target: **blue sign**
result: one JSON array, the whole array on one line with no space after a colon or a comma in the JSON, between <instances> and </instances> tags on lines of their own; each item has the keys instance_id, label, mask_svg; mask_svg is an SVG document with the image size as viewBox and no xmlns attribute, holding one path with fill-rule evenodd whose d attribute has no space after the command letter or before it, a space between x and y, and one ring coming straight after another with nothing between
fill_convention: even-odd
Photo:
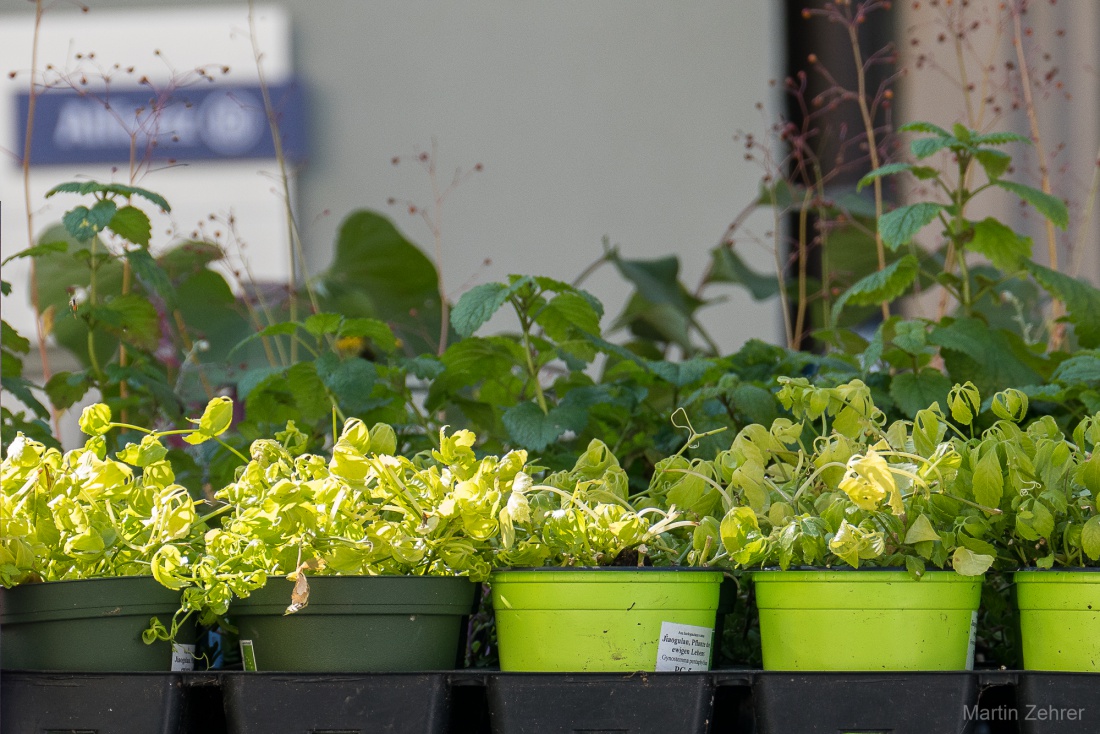
<instances>
[{"instance_id":1,"label":"blue sign","mask_svg":"<svg viewBox=\"0 0 1100 734\"><path fill-rule=\"evenodd\" d=\"M275 159L275 147L260 87L211 84L173 90L170 94L160 94L152 88L95 90L51 89L37 95L30 161L32 165L87 163L130 163L132 142L137 160L176 161ZM268 88L285 155L291 161L304 161L306 154L305 103L300 86L293 82ZM29 97L25 92L17 98L19 142L15 149L20 155L25 150Z\"/></svg>"}]
</instances>

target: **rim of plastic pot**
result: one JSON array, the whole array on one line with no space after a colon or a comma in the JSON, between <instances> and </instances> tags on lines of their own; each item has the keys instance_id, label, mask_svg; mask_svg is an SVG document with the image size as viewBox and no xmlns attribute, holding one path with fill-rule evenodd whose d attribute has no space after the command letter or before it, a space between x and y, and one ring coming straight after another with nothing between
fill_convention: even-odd
<instances>
[{"instance_id":1,"label":"rim of plastic pot","mask_svg":"<svg viewBox=\"0 0 1100 734\"><path fill-rule=\"evenodd\" d=\"M17 586L0 590L0 618L4 624L46 621L88 616L103 615L119 614L120 610L127 615L158 613L177 609L180 602L180 591L167 588L148 575L112 576L21 584Z\"/></svg>"},{"instance_id":2,"label":"rim of plastic pot","mask_svg":"<svg viewBox=\"0 0 1100 734\"><path fill-rule=\"evenodd\" d=\"M595 571L604 572L692 572L725 573L722 569L699 567L666 566L541 566L539 567L514 567L492 570L493 575L517 572L561 572L582 571L591 572Z\"/></svg>"},{"instance_id":3,"label":"rim of plastic pot","mask_svg":"<svg viewBox=\"0 0 1100 734\"><path fill-rule=\"evenodd\" d=\"M464 576L364 575L333 575L329 576L309 576L310 594L308 605L296 612L295 617L321 615L410 614L464 615L469 613L478 583ZM230 616L255 615L282 615L290 602L294 583L280 576L274 576L262 587L253 591L248 597L234 599L230 606Z\"/></svg>"}]
</instances>

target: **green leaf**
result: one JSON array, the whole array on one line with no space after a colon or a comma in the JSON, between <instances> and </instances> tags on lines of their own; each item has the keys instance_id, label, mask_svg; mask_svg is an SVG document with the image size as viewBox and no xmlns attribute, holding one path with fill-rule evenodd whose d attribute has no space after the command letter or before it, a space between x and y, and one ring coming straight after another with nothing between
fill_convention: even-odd
<instances>
[{"instance_id":1,"label":"green leaf","mask_svg":"<svg viewBox=\"0 0 1100 734\"><path fill-rule=\"evenodd\" d=\"M25 249L14 254L3 260L1 264L7 264L14 260L29 257L36 257L52 253L65 253L68 249L68 243L64 241L53 241L39 244Z\"/></svg>"},{"instance_id":2,"label":"green leaf","mask_svg":"<svg viewBox=\"0 0 1100 734\"><path fill-rule=\"evenodd\" d=\"M93 385L85 373L56 372L44 386L45 391L54 407L59 410L65 410L79 402Z\"/></svg>"},{"instance_id":3,"label":"green leaf","mask_svg":"<svg viewBox=\"0 0 1100 734\"><path fill-rule=\"evenodd\" d=\"M1089 384L1100 385L1100 358L1097 354L1083 353L1069 358L1060 363L1052 375L1052 381L1066 385L1083 384Z\"/></svg>"},{"instance_id":4,"label":"green leaf","mask_svg":"<svg viewBox=\"0 0 1100 734\"><path fill-rule=\"evenodd\" d=\"M933 527L926 514L921 513L912 524L906 534L904 541L905 544L913 544L924 541L941 541L942 539Z\"/></svg>"},{"instance_id":5,"label":"green leaf","mask_svg":"<svg viewBox=\"0 0 1100 734\"><path fill-rule=\"evenodd\" d=\"M892 301L905 293L918 275L919 267L917 259L911 255L907 255L882 270L872 273L853 284L835 303L835 311L838 316L844 305L874 305L886 301Z\"/></svg>"},{"instance_id":6,"label":"green leaf","mask_svg":"<svg viewBox=\"0 0 1100 734\"><path fill-rule=\"evenodd\" d=\"M761 275L749 268L732 246L720 246L712 250L711 266L707 276L707 283L728 283L742 285L747 289L755 300L762 300L776 296L780 291L778 279L775 275Z\"/></svg>"},{"instance_id":7,"label":"green leaf","mask_svg":"<svg viewBox=\"0 0 1100 734\"><path fill-rule=\"evenodd\" d=\"M955 382L972 381L982 394L989 395L1010 386L1041 384L1047 381L1040 372L1045 361L1035 354L1020 337L1004 330L996 329L977 319L958 319L950 323L934 328L928 341L942 347L949 377Z\"/></svg>"},{"instance_id":8,"label":"green leaf","mask_svg":"<svg viewBox=\"0 0 1100 734\"><path fill-rule=\"evenodd\" d=\"M510 436L519 446L536 451L541 451L558 439L566 430L581 431L587 422L586 410L576 405L566 405L563 400L563 404L553 407L545 415L538 405L533 402L520 403L507 410L501 418Z\"/></svg>"},{"instance_id":9,"label":"green leaf","mask_svg":"<svg viewBox=\"0 0 1100 734\"><path fill-rule=\"evenodd\" d=\"M892 175L913 169L913 165L909 163L900 162L902 163L890 163L879 167L871 171L861 178L857 184L856 191L860 191L875 180L884 176Z\"/></svg>"},{"instance_id":10,"label":"green leaf","mask_svg":"<svg viewBox=\"0 0 1100 734\"><path fill-rule=\"evenodd\" d=\"M971 142L975 145L1002 145L1011 142L1020 142L1032 144L1032 140L1028 137L1014 132L994 132L971 136Z\"/></svg>"},{"instance_id":11,"label":"green leaf","mask_svg":"<svg viewBox=\"0 0 1100 734\"><path fill-rule=\"evenodd\" d=\"M29 352L31 344L29 340L21 335L7 322L0 319L0 347L18 354L25 354Z\"/></svg>"},{"instance_id":12,"label":"green leaf","mask_svg":"<svg viewBox=\"0 0 1100 734\"><path fill-rule=\"evenodd\" d=\"M779 417L779 405L771 392L755 385L749 384L741 384L736 387L730 396L730 401L734 409L746 416L750 422L765 425L771 425L775 418Z\"/></svg>"},{"instance_id":13,"label":"green leaf","mask_svg":"<svg viewBox=\"0 0 1100 734\"><path fill-rule=\"evenodd\" d=\"M435 352L437 348L442 305L436 268L423 252L403 236L388 219L374 212L361 210L349 215L340 226L333 263L322 277L325 295L324 310L340 313L346 317L370 317L379 319L391 325L409 353Z\"/></svg>"},{"instance_id":14,"label":"green leaf","mask_svg":"<svg viewBox=\"0 0 1100 734\"><path fill-rule=\"evenodd\" d=\"M960 144L957 140L952 137L947 138L924 138L913 140L910 144L910 149L913 155L918 159L924 159L945 148Z\"/></svg>"},{"instance_id":15,"label":"green leaf","mask_svg":"<svg viewBox=\"0 0 1100 734\"><path fill-rule=\"evenodd\" d=\"M577 292L567 291L559 293L549 300L546 304L535 316L535 321L545 329L547 336L559 342L569 339L577 328L587 334L600 334L600 314L589 299Z\"/></svg>"},{"instance_id":16,"label":"green leaf","mask_svg":"<svg viewBox=\"0 0 1100 734\"><path fill-rule=\"evenodd\" d=\"M991 567L995 556L976 553L967 548L961 546L956 548L952 556L952 568L962 576L981 576Z\"/></svg>"},{"instance_id":17,"label":"green leaf","mask_svg":"<svg viewBox=\"0 0 1100 734\"><path fill-rule=\"evenodd\" d=\"M358 357L341 360L329 352L316 361L317 374L325 385L336 397L340 406L348 415L358 415L368 410L371 404L371 395L377 379L377 370L374 364Z\"/></svg>"},{"instance_id":18,"label":"green leaf","mask_svg":"<svg viewBox=\"0 0 1100 734\"><path fill-rule=\"evenodd\" d=\"M1100 515L1094 515L1083 525L1081 536L1081 546L1086 556L1093 561L1100 560Z\"/></svg>"},{"instance_id":19,"label":"green leaf","mask_svg":"<svg viewBox=\"0 0 1100 734\"><path fill-rule=\"evenodd\" d=\"M910 242L915 234L934 220L944 208L943 204L932 202L921 202L916 204L900 207L883 215L880 220L878 229L884 243L892 250L896 250L901 246Z\"/></svg>"},{"instance_id":20,"label":"green leaf","mask_svg":"<svg viewBox=\"0 0 1100 734\"><path fill-rule=\"evenodd\" d=\"M105 184L94 181L85 181L83 182L67 182L56 186L46 193L45 197L49 198L58 193L74 193L85 195L94 193L99 194L112 194L119 195L129 198L135 195L147 199L168 213L171 209L167 201L160 195L139 187L120 184Z\"/></svg>"},{"instance_id":21,"label":"green leaf","mask_svg":"<svg viewBox=\"0 0 1100 734\"><path fill-rule=\"evenodd\" d=\"M928 407L934 403L946 404L947 395L952 386L951 380L936 369L925 368L916 373L903 373L895 375L890 384L890 394L903 414L908 417L915 416L917 412Z\"/></svg>"},{"instance_id":22,"label":"green leaf","mask_svg":"<svg viewBox=\"0 0 1100 734\"><path fill-rule=\"evenodd\" d=\"M149 292L158 295L172 309L175 304L175 290L167 274L150 254L147 249L140 248L126 252L125 256L130 263L132 271L144 288Z\"/></svg>"},{"instance_id":23,"label":"green leaf","mask_svg":"<svg viewBox=\"0 0 1100 734\"><path fill-rule=\"evenodd\" d=\"M898 132L919 132L934 135L945 138L952 138L951 134L943 128L929 122L915 121L898 127Z\"/></svg>"},{"instance_id":24,"label":"green leaf","mask_svg":"<svg viewBox=\"0 0 1100 734\"><path fill-rule=\"evenodd\" d=\"M973 224L973 238L966 244L967 249L983 255L992 262L995 267L1006 272L1015 272L1021 267L1022 261L1031 257L1032 249L1032 241L1030 237L1021 236L994 218L990 217Z\"/></svg>"},{"instance_id":25,"label":"green leaf","mask_svg":"<svg viewBox=\"0 0 1100 734\"><path fill-rule=\"evenodd\" d=\"M151 223L144 211L132 206L126 206L117 210L107 226L117 235L130 242L148 248L151 236Z\"/></svg>"},{"instance_id":26,"label":"green leaf","mask_svg":"<svg viewBox=\"0 0 1100 734\"><path fill-rule=\"evenodd\" d=\"M1090 349L1100 347L1100 319L1095 318L1100 311L1100 290L1088 283L1032 262L1027 262L1023 265L1035 277L1036 281L1054 297L1064 302L1068 313L1068 320L1074 324L1076 336L1081 346ZM1039 379L1031 382L1038 383Z\"/></svg>"},{"instance_id":27,"label":"green leaf","mask_svg":"<svg viewBox=\"0 0 1100 734\"><path fill-rule=\"evenodd\" d=\"M78 424L83 433L90 436L98 436L107 432L110 428L110 424L112 420L112 415L109 407L101 403L88 406L84 408L78 421Z\"/></svg>"},{"instance_id":28,"label":"green leaf","mask_svg":"<svg viewBox=\"0 0 1100 734\"><path fill-rule=\"evenodd\" d=\"M310 315L304 322L302 327L312 335L318 338L327 334L336 334L340 328L342 317L340 314L332 313L318 313Z\"/></svg>"},{"instance_id":29,"label":"green leaf","mask_svg":"<svg viewBox=\"0 0 1100 734\"><path fill-rule=\"evenodd\" d=\"M340 327L338 334L340 338L350 337L355 338L369 338L382 352L391 353L397 349L397 340L391 329L383 322L377 319L364 318L345 319Z\"/></svg>"},{"instance_id":30,"label":"green leaf","mask_svg":"<svg viewBox=\"0 0 1100 734\"><path fill-rule=\"evenodd\" d=\"M74 208L63 215L62 222L66 229L73 238L79 241L87 241L94 237L107 226L113 217L117 208L114 202L109 200L100 200L94 204L92 209L82 205Z\"/></svg>"},{"instance_id":31,"label":"green leaf","mask_svg":"<svg viewBox=\"0 0 1100 734\"><path fill-rule=\"evenodd\" d=\"M663 360L657 361L649 361L645 364L652 372L673 385L680 388L702 379L711 365L710 361L699 358L693 358L685 361L673 362Z\"/></svg>"},{"instance_id":32,"label":"green leaf","mask_svg":"<svg viewBox=\"0 0 1100 734\"><path fill-rule=\"evenodd\" d=\"M1014 194L1030 204L1045 217L1061 229L1066 229L1069 221L1068 208L1063 200L1026 185L1002 180L992 182L999 187Z\"/></svg>"},{"instance_id":33,"label":"green leaf","mask_svg":"<svg viewBox=\"0 0 1100 734\"><path fill-rule=\"evenodd\" d=\"M223 396L213 398L209 401L202 415L198 420L188 419L198 426L193 433L185 436L184 440L192 444L200 444L225 432L232 423L233 413L233 403L231 399Z\"/></svg>"},{"instance_id":34,"label":"green leaf","mask_svg":"<svg viewBox=\"0 0 1100 734\"><path fill-rule=\"evenodd\" d=\"M120 339L145 349L155 349L161 336L159 316L155 306L146 298L136 293L116 296L89 309L96 325L101 326L116 334Z\"/></svg>"},{"instance_id":35,"label":"green leaf","mask_svg":"<svg viewBox=\"0 0 1100 734\"><path fill-rule=\"evenodd\" d=\"M634 285L638 294L652 304L673 306L679 313L690 314L701 304L684 287L679 280L680 263L677 257L668 257L650 260L627 260L614 255L611 259L622 275Z\"/></svg>"},{"instance_id":36,"label":"green leaf","mask_svg":"<svg viewBox=\"0 0 1100 734\"><path fill-rule=\"evenodd\" d=\"M991 181L997 179L1006 172L1011 163L1011 156L1001 151L989 149L980 149L973 152L974 157L983 168L987 176Z\"/></svg>"},{"instance_id":37,"label":"green leaf","mask_svg":"<svg viewBox=\"0 0 1100 734\"><path fill-rule=\"evenodd\" d=\"M979 461L974 470L972 482L972 488L976 502L990 508L998 508L1002 497L1004 481L1000 462L995 448L991 447Z\"/></svg>"},{"instance_id":38,"label":"green leaf","mask_svg":"<svg viewBox=\"0 0 1100 734\"><path fill-rule=\"evenodd\" d=\"M477 285L462 295L450 314L451 324L459 335L464 338L472 335L500 309L514 291L504 284L495 282Z\"/></svg>"}]
</instances>

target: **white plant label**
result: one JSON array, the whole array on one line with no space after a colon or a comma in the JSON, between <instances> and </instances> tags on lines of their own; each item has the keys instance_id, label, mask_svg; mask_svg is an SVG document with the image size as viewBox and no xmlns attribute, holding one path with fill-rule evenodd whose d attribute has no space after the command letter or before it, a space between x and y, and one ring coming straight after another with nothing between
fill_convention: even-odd
<instances>
[{"instance_id":1,"label":"white plant label","mask_svg":"<svg viewBox=\"0 0 1100 734\"><path fill-rule=\"evenodd\" d=\"M968 652L967 657L966 670L974 670L978 621L978 612L974 611L972 614L969 638Z\"/></svg>"},{"instance_id":2,"label":"white plant label","mask_svg":"<svg viewBox=\"0 0 1100 734\"><path fill-rule=\"evenodd\" d=\"M668 622L662 622L655 671L662 672L706 671L710 668L714 632L713 628Z\"/></svg>"},{"instance_id":3,"label":"white plant label","mask_svg":"<svg viewBox=\"0 0 1100 734\"><path fill-rule=\"evenodd\" d=\"M194 671L195 654L196 646L192 644L188 644L172 643L171 671Z\"/></svg>"},{"instance_id":4,"label":"white plant label","mask_svg":"<svg viewBox=\"0 0 1100 734\"><path fill-rule=\"evenodd\" d=\"M242 666L245 671L254 672L258 670L254 648L252 640L240 639L240 649L242 661Z\"/></svg>"}]
</instances>

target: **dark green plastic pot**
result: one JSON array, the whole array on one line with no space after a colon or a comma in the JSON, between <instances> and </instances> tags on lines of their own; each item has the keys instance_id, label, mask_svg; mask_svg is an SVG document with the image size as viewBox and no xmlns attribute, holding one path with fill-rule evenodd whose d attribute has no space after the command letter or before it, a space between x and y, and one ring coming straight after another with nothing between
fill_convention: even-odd
<instances>
[{"instance_id":1,"label":"dark green plastic pot","mask_svg":"<svg viewBox=\"0 0 1100 734\"><path fill-rule=\"evenodd\" d=\"M172 670L172 649L168 642L158 641L146 646L141 637L153 617L158 617L167 628L180 605L180 592L167 589L151 577L133 576L27 584L0 591L0 654L3 669L80 671L89 672L167 672ZM193 644L198 633L193 625L185 625L177 636L177 643Z\"/></svg>"},{"instance_id":2,"label":"dark green plastic pot","mask_svg":"<svg viewBox=\"0 0 1100 734\"><path fill-rule=\"evenodd\" d=\"M1100 672L1100 569L1026 570L1014 574L1017 604L1020 614L1021 638L1025 668L1031 670L1078 672Z\"/></svg>"},{"instance_id":3,"label":"dark green plastic pot","mask_svg":"<svg viewBox=\"0 0 1100 734\"><path fill-rule=\"evenodd\" d=\"M709 670L723 573L694 569L608 567L595 568L507 570L494 573L490 579L502 672L603 672Z\"/></svg>"},{"instance_id":4,"label":"dark green plastic pot","mask_svg":"<svg viewBox=\"0 0 1100 734\"><path fill-rule=\"evenodd\" d=\"M254 654L255 669L265 671L350 672L392 672L454 669L458 657L463 617L471 613L478 585L466 578L414 576L321 576L309 578L310 593L307 607L286 616L294 583L276 577L247 598L233 602L228 615L238 627L246 667Z\"/></svg>"},{"instance_id":5,"label":"dark green plastic pot","mask_svg":"<svg viewBox=\"0 0 1100 734\"><path fill-rule=\"evenodd\" d=\"M765 571L753 573L765 670L808 671L923 671L962 670L971 666L973 634L981 591L982 577L966 577L953 572L928 572L917 582L904 570L870 569L860 570Z\"/></svg>"}]
</instances>

